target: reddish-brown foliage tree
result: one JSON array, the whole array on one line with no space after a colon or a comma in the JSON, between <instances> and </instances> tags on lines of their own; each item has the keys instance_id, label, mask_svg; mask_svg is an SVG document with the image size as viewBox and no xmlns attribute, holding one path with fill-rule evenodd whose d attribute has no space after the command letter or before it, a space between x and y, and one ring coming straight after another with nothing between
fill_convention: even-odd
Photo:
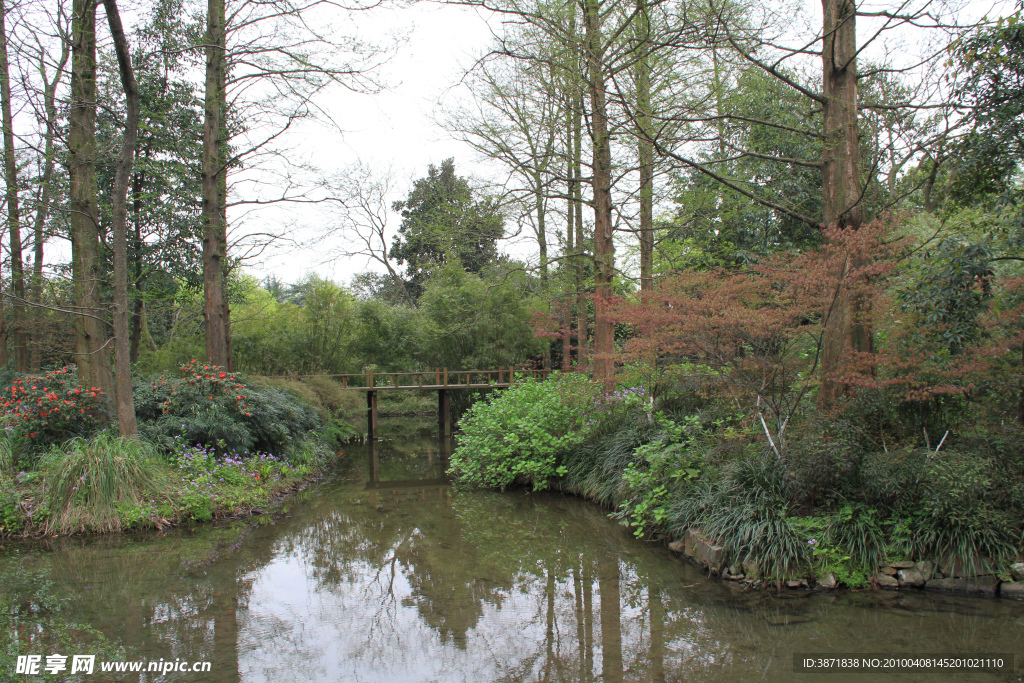
<instances>
[{"instance_id":1,"label":"reddish-brown foliage tree","mask_svg":"<svg viewBox=\"0 0 1024 683\"><path fill-rule=\"evenodd\" d=\"M895 267L900 241L885 241L890 232L888 225L878 222L857 230L833 228L827 232L824 246L804 253L779 255L747 269L681 273L669 278L640 302L619 302L615 308L615 321L633 324L638 334L628 342L619 359L636 365L690 361L720 376L721 384L737 404L751 410L778 455L784 447L786 427L809 393L821 385L818 373L827 331L834 316L844 311L841 302L852 299L875 300L883 290L887 275ZM841 379L849 372L845 362L832 379ZM855 318L852 323L866 326L868 321Z\"/></svg>"}]
</instances>

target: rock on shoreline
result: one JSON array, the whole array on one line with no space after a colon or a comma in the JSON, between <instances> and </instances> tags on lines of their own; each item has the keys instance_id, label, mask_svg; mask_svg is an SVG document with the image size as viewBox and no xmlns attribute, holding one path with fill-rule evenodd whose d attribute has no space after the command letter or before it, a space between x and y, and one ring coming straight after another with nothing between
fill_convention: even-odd
<instances>
[{"instance_id":1,"label":"rock on shoreline","mask_svg":"<svg viewBox=\"0 0 1024 683\"><path fill-rule=\"evenodd\" d=\"M884 564L870 580L874 588L892 590L916 590L943 591L991 598L998 597L1006 599L1024 600L1024 561L1010 565L1010 580L1005 580L986 561L979 559L965 564L961 558L948 558L937 562L902 560ZM703 537L699 529L690 528L683 538L668 544L669 549L685 556L721 578L753 584L763 583L759 567L754 562L738 563L723 567L727 558L723 547ZM841 586L830 573L813 582L814 588L830 590ZM785 582L788 588L810 588L813 584L807 580L795 577Z\"/></svg>"}]
</instances>

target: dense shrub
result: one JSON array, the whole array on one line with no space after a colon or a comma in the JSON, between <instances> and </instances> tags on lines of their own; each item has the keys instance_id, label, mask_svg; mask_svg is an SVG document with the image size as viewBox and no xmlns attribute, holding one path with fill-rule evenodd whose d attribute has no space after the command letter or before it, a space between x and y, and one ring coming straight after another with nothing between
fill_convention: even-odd
<instances>
[{"instance_id":1,"label":"dense shrub","mask_svg":"<svg viewBox=\"0 0 1024 683\"><path fill-rule=\"evenodd\" d=\"M837 499L850 493L850 487L858 471L863 453L861 442L863 431L844 419L817 419L796 425L790 432L796 436L786 445L785 460L788 465L788 475L792 480L792 490L795 503L811 507L828 504Z\"/></svg>"},{"instance_id":2,"label":"dense shrub","mask_svg":"<svg viewBox=\"0 0 1024 683\"><path fill-rule=\"evenodd\" d=\"M658 414L656 421L660 433L649 442L636 448L633 459L621 474L626 488L617 516L635 529L636 536L642 536L649 527L659 527L668 522L671 499L693 485L699 477L704 464L707 440L698 420L695 416L677 424Z\"/></svg>"},{"instance_id":3,"label":"dense shrub","mask_svg":"<svg viewBox=\"0 0 1024 683\"><path fill-rule=\"evenodd\" d=\"M546 488L549 479L566 473L561 461L565 453L582 442L587 421L595 406L597 386L581 375L572 374L566 375L556 374L546 381L525 380L486 401L479 401L467 411L462 422L463 435L450 462L450 472L463 482L478 486L503 487L518 481L532 484L535 489Z\"/></svg>"},{"instance_id":4,"label":"dense shrub","mask_svg":"<svg viewBox=\"0 0 1024 683\"><path fill-rule=\"evenodd\" d=\"M95 433L106 419L102 406L102 391L96 387L83 387L78 384L75 372L65 368L48 371L43 377L32 375L13 379L3 392L3 407L9 435L14 441L14 452L18 453L26 465L34 461L36 455L52 445L77 436L86 436Z\"/></svg>"},{"instance_id":5,"label":"dense shrub","mask_svg":"<svg viewBox=\"0 0 1024 683\"><path fill-rule=\"evenodd\" d=\"M293 395L275 387L242 379L238 375L192 361L182 367L182 377L172 381L162 377L136 385L136 408L140 421L140 431L166 449L172 448L175 438L180 437L188 444L201 444L215 448L222 452L259 451L281 453L304 439L308 433L322 424L314 406L304 403Z\"/></svg>"}]
</instances>

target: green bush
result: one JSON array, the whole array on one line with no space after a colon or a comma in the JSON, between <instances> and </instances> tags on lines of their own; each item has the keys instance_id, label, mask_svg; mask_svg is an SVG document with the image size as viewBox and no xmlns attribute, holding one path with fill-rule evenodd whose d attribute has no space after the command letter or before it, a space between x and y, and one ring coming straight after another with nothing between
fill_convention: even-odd
<instances>
[{"instance_id":1,"label":"green bush","mask_svg":"<svg viewBox=\"0 0 1024 683\"><path fill-rule=\"evenodd\" d=\"M858 502L849 502L841 506L830 518L826 534L830 543L843 549L849 556L851 570L873 573L885 557L886 539L885 531L879 511ZM848 582L837 576L841 581Z\"/></svg>"},{"instance_id":2,"label":"green bush","mask_svg":"<svg viewBox=\"0 0 1024 683\"><path fill-rule=\"evenodd\" d=\"M668 519L672 495L682 489L692 486L700 475L706 449L706 439L697 417L693 416L680 423L672 422L660 414L655 418L661 433L649 443L639 446L633 453L633 459L621 474L625 487L625 495L619 506L619 511L616 516L635 529L634 534L641 537L649 528L662 526Z\"/></svg>"},{"instance_id":3,"label":"green bush","mask_svg":"<svg viewBox=\"0 0 1024 683\"><path fill-rule=\"evenodd\" d=\"M794 424L789 433L796 436L788 442L784 453L792 483L791 490L795 503L809 507L824 506L849 493L863 456L862 430L842 419L828 419L818 418L803 424Z\"/></svg>"},{"instance_id":4,"label":"green bush","mask_svg":"<svg viewBox=\"0 0 1024 683\"><path fill-rule=\"evenodd\" d=\"M18 508L21 497L19 491L15 488L13 480L0 474L0 538L18 532L23 525L24 519Z\"/></svg>"},{"instance_id":5,"label":"green bush","mask_svg":"<svg viewBox=\"0 0 1024 683\"><path fill-rule=\"evenodd\" d=\"M140 432L167 450L173 449L179 437L189 444L201 444L218 449L221 453L253 451L284 453L322 424L315 406L305 403L292 394L267 384L246 380L233 373L192 361L182 367L182 378L175 380L159 377L136 385L136 410L140 420Z\"/></svg>"},{"instance_id":6,"label":"green bush","mask_svg":"<svg viewBox=\"0 0 1024 683\"><path fill-rule=\"evenodd\" d=\"M930 452L922 449L900 449L887 452L874 452L865 454L862 460L860 471L860 487L867 503L888 511L913 509L922 496L922 485L927 459Z\"/></svg>"},{"instance_id":7,"label":"green bush","mask_svg":"<svg viewBox=\"0 0 1024 683\"><path fill-rule=\"evenodd\" d=\"M545 489L550 479L566 473L560 459L570 449L580 444L584 438L586 422L595 405L597 386L585 377L574 374L556 374L546 381L523 380L504 392L477 403L466 412L462 422L463 435L450 461L450 471L459 481L473 485L489 487L504 487L517 482L533 484L534 489Z\"/></svg>"},{"instance_id":8,"label":"green bush","mask_svg":"<svg viewBox=\"0 0 1024 683\"><path fill-rule=\"evenodd\" d=\"M49 507L51 511L46 528L48 533L72 533L78 531L118 531L122 527L117 509L119 505L141 506L143 500L158 495L165 482L166 469L159 460L154 446L141 439L125 439L103 431L92 439L76 438L46 454L41 462L49 492Z\"/></svg>"},{"instance_id":9,"label":"green bush","mask_svg":"<svg viewBox=\"0 0 1024 683\"><path fill-rule=\"evenodd\" d=\"M562 485L565 490L588 498L608 507L617 507L624 498L626 487L622 475L635 459L634 451L658 436L662 430L654 419L642 388L630 388L596 399L594 409L587 422L587 432L585 440L564 457L566 472Z\"/></svg>"}]
</instances>

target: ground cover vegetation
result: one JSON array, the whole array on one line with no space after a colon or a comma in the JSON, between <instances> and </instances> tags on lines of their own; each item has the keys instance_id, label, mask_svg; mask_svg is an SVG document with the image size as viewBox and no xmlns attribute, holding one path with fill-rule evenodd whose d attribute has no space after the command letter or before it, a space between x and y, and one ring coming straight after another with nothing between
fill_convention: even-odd
<instances>
[{"instance_id":1,"label":"ground cover vegetation","mask_svg":"<svg viewBox=\"0 0 1024 683\"><path fill-rule=\"evenodd\" d=\"M251 378L189 361L173 375L157 375L136 384L134 392L140 435L122 438L100 406L100 391L78 386L75 372L63 368L40 377L15 378L7 388L19 408L6 412L0 446L0 534L6 537L157 528L247 514L317 475L347 441L359 434L348 412L353 400L339 385L315 381L308 385Z\"/></svg>"}]
</instances>

